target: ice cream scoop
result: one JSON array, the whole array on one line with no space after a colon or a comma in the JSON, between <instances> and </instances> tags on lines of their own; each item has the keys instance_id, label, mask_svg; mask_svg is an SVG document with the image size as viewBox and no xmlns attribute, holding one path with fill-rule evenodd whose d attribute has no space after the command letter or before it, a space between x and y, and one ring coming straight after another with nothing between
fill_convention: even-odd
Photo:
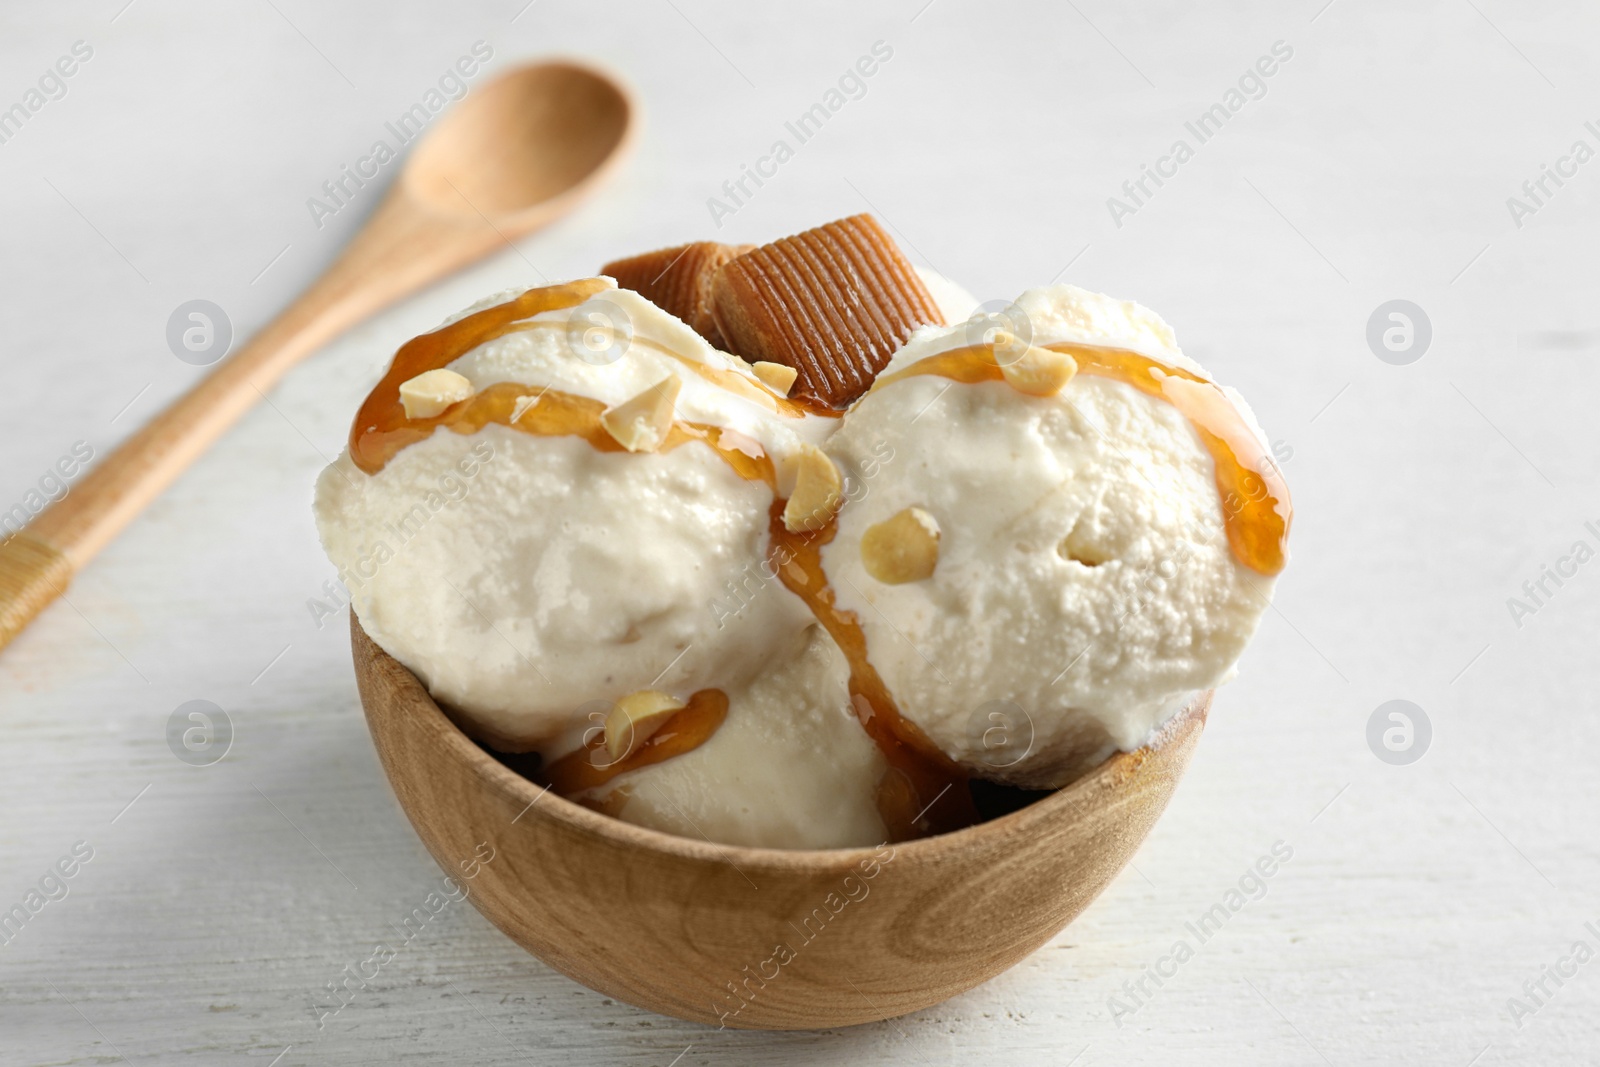
<instances>
[{"instance_id":1,"label":"ice cream scoop","mask_svg":"<svg viewBox=\"0 0 1600 1067\"><path fill-rule=\"evenodd\" d=\"M1169 327L1147 309L1068 286L1029 290L990 322L924 330L897 354L824 447L859 485L820 558L841 608L859 620L874 667L901 709L939 748L974 775L1039 788L1058 787L1117 750L1136 748L1194 693L1226 682L1269 602L1273 579L1232 552L1216 485L1217 461L1200 435L1231 430L1256 442L1247 455L1253 473L1270 453L1246 406L1233 400L1217 415L1229 424L1196 426L1177 406L1047 346L1141 354L1155 366L1203 373L1179 353ZM1017 384L1017 368L1054 357L1069 371L1065 383L1046 378L1045 393ZM972 343L983 330L1015 330L998 346ZM1255 472L1263 491L1275 470Z\"/></svg>"},{"instance_id":2,"label":"ice cream scoop","mask_svg":"<svg viewBox=\"0 0 1600 1067\"><path fill-rule=\"evenodd\" d=\"M817 625L801 631L799 648L779 651L750 684L730 693L726 721L705 743L677 757L622 774L597 789L567 794L631 823L673 833L744 846L817 849L869 845L887 840L888 832L877 805L876 787L886 769L882 755L858 723L848 695L848 667L835 645Z\"/></svg>"},{"instance_id":3,"label":"ice cream scoop","mask_svg":"<svg viewBox=\"0 0 1600 1067\"><path fill-rule=\"evenodd\" d=\"M467 395L436 415L418 420L374 403L348 451L319 478L316 510L323 541L370 635L420 675L439 699L467 716L476 734L505 751L541 749L552 758L576 746L589 723L584 705L655 687L687 695L707 687L743 687L765 663L769 650L803 630L810 620L795 598L780 593L754 599L733 616L717 607L763 560L773 488L762 474L826 428L762 384L742 361L716 351L678 321L634 293L598 283L570 292L571 303L507 321L516 328L467 348L446 367L395 375L402 400L406 383L444 369L466 383ZM718 440L655 441L645 449L637 422L605 415L664 395L672 382L667 421ZM443 325L432 337L466 345L516 294L491 298Z\"/></svg>"}]
</instances>

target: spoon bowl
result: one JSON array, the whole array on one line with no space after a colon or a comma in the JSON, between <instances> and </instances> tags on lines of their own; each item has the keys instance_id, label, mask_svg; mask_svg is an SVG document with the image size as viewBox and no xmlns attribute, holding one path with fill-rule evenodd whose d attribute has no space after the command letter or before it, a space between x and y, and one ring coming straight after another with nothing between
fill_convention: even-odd
<instances>
[{"instance_id":1,"label":"spoon bowl","mask_svg":"<svg viewBox=\"0 0 1600 1067\"><path fill-rule=\"evenodd\" d=\"M459 216L469 222L480 222L480 216L502 223L537 225L539 219L560 213L563 197L582 186L610 160L620 159L633 130L631 102L619 83L590 67L565 59L516 69L464 99L447 121L423 139L408 163L403 182L413 199L445 216ZM532 211L540 216L530 222L518 217Z\"/></svg>"},{"instance_id":2,"label":"spoon bowl","mask_svg":"<svg viewBox=\"0 0 1600 1067\"><path fill-rule=\"evenodd\" d=\"M352 645L359 690L381 763L406 814L433 857L465 889L476 908L517 943L555 969L606 995L662 1013L715 1026L751 1029L814 1029L877 1021L926 1008L988 980L1035 951L1087 907L1128 862L1164 808L1202 731L1213 694L1201 693L1145 749L1117 754L1072 784L1018 811L953 833L881 847L806 851L737 847L673 836L622 822L566 800L507 768L453 725L415 676L371 641L352 614Z\"/></svg>"}]
</instances>

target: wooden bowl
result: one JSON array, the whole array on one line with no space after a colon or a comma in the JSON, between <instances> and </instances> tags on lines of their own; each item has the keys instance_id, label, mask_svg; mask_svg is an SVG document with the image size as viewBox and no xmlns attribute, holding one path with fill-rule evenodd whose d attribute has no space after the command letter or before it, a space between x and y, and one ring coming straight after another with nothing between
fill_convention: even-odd
<instances>
[{"instance_id":1,"label":"wooden bowl","mask_svg":"<svg viewBox=\"0 0 1600 1067\"><path fill-rule=\"evenodd\" d=\"M506 768L455 727L411 673L372 642L352 615L352 643L360 694L379 756L402 807L430 852L489 920L539 959L593 990L654 1011L712 1025L756 1029L824 1028L882 1020L937 1004L1006 970L1053 937L1100 893L1131 857L1165 806L1202 731L1212 693L1200 694L1150 747L1115 756L1083 778L1021 810L958 832L877 848L800 851L725 846L637 827L567 801Z\"/></svg>"}]
</instances>

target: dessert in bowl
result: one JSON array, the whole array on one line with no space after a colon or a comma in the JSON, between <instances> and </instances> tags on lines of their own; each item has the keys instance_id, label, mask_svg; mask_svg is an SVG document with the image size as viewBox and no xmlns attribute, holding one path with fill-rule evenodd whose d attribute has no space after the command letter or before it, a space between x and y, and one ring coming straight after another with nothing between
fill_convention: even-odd
<instances>
[{"instance_id":1,"label":"dessert in bowl","mask_svg":"<svg viewBox=\"0 0 1600 1067\"><path fill-rule=\"evenodd\" d=\"M318 481L317 515L324 543L350 590L362 697L387 771L415 826L447 870L484 845L498 860L473 866L478 907L523 945L579 980L637 1004L728 1026L815 1026L882 1018L934 1003L1007 967L1069 922L1124 864L1164 804L1201 727L1212 689L1230 676L1285 562L1289 498L1248 407L1178 351L1169 327L1147 309L1064 285L1037 289L992 309L910 266L873 220L861 215L758 248L699 243L608 264L602 277L496 296L404 346L355 419L349 449Z\"/></svg>"}]
</instances>

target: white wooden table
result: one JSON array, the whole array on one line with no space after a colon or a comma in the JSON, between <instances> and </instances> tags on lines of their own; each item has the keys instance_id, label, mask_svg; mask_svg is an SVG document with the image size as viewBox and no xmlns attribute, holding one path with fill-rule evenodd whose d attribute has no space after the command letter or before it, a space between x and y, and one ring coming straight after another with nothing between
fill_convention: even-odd
<instances>
[{"instance_id":1,"label":"white wooden table","mask_svg":"<svg viewBox=\"0 0 1600 1067\"><path fill-rule=\"evenodd\" d=\"M0 950L0 1063L934 1064L1592 1064L1600 1054L1600 962L1564 963L1577 940L1600 953L1598 563L1575 563L1533 603L1522 590L1581 541L1600 549L1596 272L1600 162L1561 162L1577 139L1600 150L1594 6L1490 0L1176 5L827 3L778 21L745 5L678 0L607 6L519 0L410 5L100 0L13 7L0 38L0 108L19 102L78 40L93 51L0 147L1 265L0 510L20 501L79 440L102 454L201 373L167 351L165 322L184 300L214 300L245 336L324 266L377 197L370 187L318 228L306 204L480 39L494 49L484 77L522 57L568 50L616 65L646 103L642 149L622 179L576 217L354 332L298 371L98 560L0 661L0 910L62 888ZM330 576L308 513L313 476L338 451L355 405L397 343L488 290L587 273L614 255L699 237L759 241L863 209L887 221L912 255L991 299L1058 277L1148 303L1175 324L1188 350L1245 393L1282 446L1297 508L1293 565L1171 808L1128 872L1055 943L990 985L917 1016L842 1032L771 1035L709 1031L603 999L527 957L465 905L444 911L365 992L319 1030L311 995L385 938L440 877L399 812L374 758L356 701L342 614L318 628L307 605ZM717 229L707 205L880 40L893 57ZM168 748L168 717L196 698L225 708L236 736L220 763L190 767ZM1433 736L1421 761L1391 766L1368 749L1368 717L1392 698L1424 708ZM1391 366L1368 348L1368 317L1395 298L1424 308L1433 337L1420 361ZM1293 856L1202 945L1188 929L1281 840ZM1293 54L1203 143L1187 128L1281 40ZM1131 199L1143 163L1170 175ZM1569 172L1529 199L1543 163ZM1162 962L1182 938L1194 958ZM1180 138L1193 156L1162 163Z\"/></svg>"}]
</instances>

